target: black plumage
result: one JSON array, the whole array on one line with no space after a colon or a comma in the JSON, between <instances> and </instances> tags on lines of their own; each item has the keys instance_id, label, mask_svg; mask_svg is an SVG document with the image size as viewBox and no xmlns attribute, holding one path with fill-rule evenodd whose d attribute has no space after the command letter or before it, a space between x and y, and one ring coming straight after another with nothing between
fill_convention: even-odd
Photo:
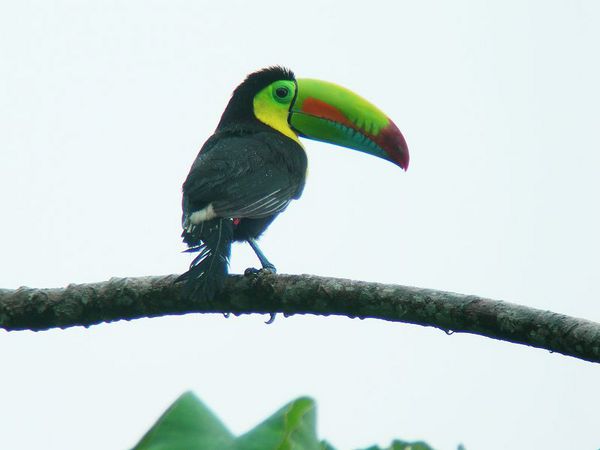
<instances>
[{"instance_id":1,"label":"black plumage","mask_svg":"<svg viewBox=\"0 0 600 450\"><path fill-rule=\"evenodd\" d=\"M221 288L227 274L232 241L249 241L264 265L274 269L253 241L260 236L278 214L285 210L291 200L299 198L304 187L307 164L306 154L299 143L260 121L254 114L253 99L262 89L279 80L294 80L293 72L276 67L251 74L234 92L215 132L202 147L183 185L183 240L189 247L188 251L199 252L186 273L179 277L178 281L186 280L191 295L210 298ZM199 210L209 219L193 225L191 218Z\"/></svg>"}]
</instances>

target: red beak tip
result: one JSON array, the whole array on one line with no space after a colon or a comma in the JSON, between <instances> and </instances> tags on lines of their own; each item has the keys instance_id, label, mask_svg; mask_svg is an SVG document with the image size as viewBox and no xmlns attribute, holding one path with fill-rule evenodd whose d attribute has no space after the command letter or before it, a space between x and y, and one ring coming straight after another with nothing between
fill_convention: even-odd
<instances>
[{"instance_id":1,"label":"red beak tip","mask_svg":"<svg viewBox=\"0 0 600 450\"><path fill-rule=\"evenodd\" d=\"M404 137L396 125L390 120L389 125L381 131L380 136L382 146L386 151L392 161L393 161L405 171L409 170L408 169L410 157L407 143Z\"/></svg>"},{"instance_id":2,"label":"red beak tip","mask_svg":"<svg viewBox=\"0 0 600 450\"><path fill-rule=\"evenodd\" d=\"M409 164L409 157L408 148L406 147L403 151L404 155L406 155L406 156L403 161L402 160L403 165L401 165L402 169L406 172L408 170Z\"/></svg>"}]
</instances>

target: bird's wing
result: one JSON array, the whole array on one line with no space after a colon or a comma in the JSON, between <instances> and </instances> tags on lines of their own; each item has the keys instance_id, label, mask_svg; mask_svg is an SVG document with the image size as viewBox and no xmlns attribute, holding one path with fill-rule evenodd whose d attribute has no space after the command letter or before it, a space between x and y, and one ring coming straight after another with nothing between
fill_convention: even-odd
<instances>
[{"instance_id":1,"label":"bird's wing","mask_svg":"<svg viewBox=\"0 0 600 450\"><path fill-rule=\"evenodd\" d=\"M269 216L283 211L301 188L302 178L282 160L282 154L266 142L255 138L230 136L208 141L196 160L184 185L184 213L190 214L211 204L215 214L220 217L251 218L260 218Z\"/></svg>"}]
</instances>

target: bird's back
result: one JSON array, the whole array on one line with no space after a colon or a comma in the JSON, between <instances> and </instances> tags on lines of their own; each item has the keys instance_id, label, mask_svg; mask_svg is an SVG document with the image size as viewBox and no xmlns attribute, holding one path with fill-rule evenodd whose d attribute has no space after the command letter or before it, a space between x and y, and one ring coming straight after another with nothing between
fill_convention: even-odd
<instances>
[{"instance_id":1,"label":"bird's back","mask_svg":"<svg viewBox=\"0 0 600 450\"><path fill-rule=\"evenodd\" d=\"M307 164L306 152L298 143L278 133L262 130L237 129L218 131L205 144L198 155L183 186L183 219L184 223L190 215L210 205L218 217L245 220L261 220L275 216L286 208L291 200L299 198L304 186ZM192 237L184 232L184 240L189 244L194 244Z\"/></svg>"}]
</instances>

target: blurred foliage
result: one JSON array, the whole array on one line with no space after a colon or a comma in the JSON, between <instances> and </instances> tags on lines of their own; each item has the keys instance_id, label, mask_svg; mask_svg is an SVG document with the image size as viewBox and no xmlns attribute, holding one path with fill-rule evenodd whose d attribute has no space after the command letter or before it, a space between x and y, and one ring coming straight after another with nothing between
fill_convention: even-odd
<instances>
[{"instance_id":1,"label":"blurred foliage","mask_svg":"<svg viewBox=\"0 0 600 450\"><path fill-rule=\"evenodd\" d=\"M286 405L250 431L238 437L234 436L212 412L191 392L186 392L174 402L143 437L133 450L335 450L335 448L325 441L319 441L316 434L316 412L314 400L306 397L299 398ZM434 450L423 442L408 442L397 440L385 449L375 446L364 450Z\"/></svg>"}]
</instances>

